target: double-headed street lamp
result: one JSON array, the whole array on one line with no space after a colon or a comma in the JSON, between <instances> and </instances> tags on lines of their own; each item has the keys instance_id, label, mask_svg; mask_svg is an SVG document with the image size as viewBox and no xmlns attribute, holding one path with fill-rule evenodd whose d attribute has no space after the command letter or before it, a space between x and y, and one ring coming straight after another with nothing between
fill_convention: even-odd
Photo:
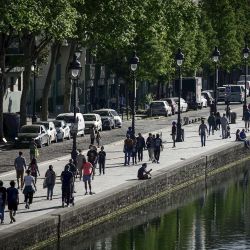
<instances>
[{"instance_id":1,"label":"double-headed street lamp","mask_svg":"<svg viewBox=\"0 0 250 250\"><path fill-rule=\"evenodd\" d=\"M182 52L180 48L179 48L177 53L175 57L176 61L179 71L179 81L178 104L178 112L177 129L177 133L176 142L182 142L183 140L182 132L181 121L180 112L181 114L180 101L180 100L182 92L182 80L181 71L181 67L183 63L184 58L184 54Z\"/></svg>"},{"instance_id":2,"label":"double-headed street lamp","mask_svg":"<svg viewBox=\"0 0 250 250\"><path fill-rule=\"evenodd\" d=\"M135 71L137 70L138 62L139 64L139 59L136 55L136 53L134 50L133 55L129 62L131 71L132 71L133 90L132 105L132 132L133 138L135 135L135 113L136 97L136 80Z\"/></svg>"},{"instance_id":3,"label":"double-headed street lamp","mask_svg":"<svg viewBox=\"0 0 250 250\"><path fill-rule=\"evenodd\" d=\"M77 100L76 95L76 89L78 86L78 82L81 72L82 68L79 59L81 55L81 51L78 51L74 53L73 60L70 64L69 70L70 72L71 78L73 81L73 100L74 118L74 123L71 128L71 132L73 137L73 144L72 148L71 157L73 160L76 165L77 150L76 146L76 142L77 132L78 122L76 118L76 111L77 107L76 100Z\"/></svg>"},{"instance_id":4,"label":"double-headed street lamp","mask_svg":"<svg viewBox=\"0 0 250 250\"><path fill-rule=\"evenodd\" d=\"M243 57L245 61L245 83L244 98L243 113L244 116L244 113L247 108L247 96L246 92L247 82L247 73L248 75L247 68L247 60L249 56L249 49L247 45L247 43L245 43L245 46L242 52L243 52Z\"/></svg>"},{"instance_id":5,"label":"double-headed street lamp","mask_svg":"<svg viewBox=\"0 0 250 250\"><path fill-rule=\"evenodd\" d=\"M215 63L215 73L214 90L214 112L216 115L217 111L217 96L218 80L218 63L220 55L220 51L219 51L217 46L216 45L212 55L213 62Z\"/></svg>"},{"instance_id":6,"label":"double-headed street lamp","mask_svg":"<svg viewBox=\"0 0 250 250\"><path fill-rule=\"evenodd\" d=\"M32 119L32 123L33 123L37 122L36 109L36 82L37 66L36 61L33 61L31 68L31 70L33 73L33 78L34 76L33 81L33 106Z\"/></svg>"}]
</instances>

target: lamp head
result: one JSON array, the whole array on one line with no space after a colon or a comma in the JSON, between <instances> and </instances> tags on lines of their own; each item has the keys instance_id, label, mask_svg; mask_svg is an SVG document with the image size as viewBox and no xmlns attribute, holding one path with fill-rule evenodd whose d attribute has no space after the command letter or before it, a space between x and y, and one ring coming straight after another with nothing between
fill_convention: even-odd
<instances>
[{"instance_id":1,"label":"lamp head","mask_svg":"<svg viewBox=\"0 0 250 250\"><path fill-rule=\"evenodd\" d=\"M179 48L177 53L175 57L177 65L180 66L183 64L184 56L184 54L183 54L181 49Z\"/></svg>"},{"instance_id":2,"label":"lamp head","mask_svg":"<svg viewBox=\"0 0 250 250\"><path fill-rule=\"evenodd\" d=\"M70 64L69 70L71 74L72 77L75 78L79 77L81 72L82 66L81 68L81 64L77 57L76 52L73 57L73 61Z\"/></svg>"},{"instance_id":3,"label":"lamp head","mask_svg":"<svg viewBox=\"0 0 250 250\"><path fill-rule=\"evenodd\" d=\"M214 62L217 63L219 60L220 55L220 51L219 51L217 46L216 45L213 53L212 56Z\"/></svg>"},{"instance_id":4,"label":"lamp head","mask_svg":"<svg viewBox=\"0 0 250 250\"><path fill-rule=\"evenodd\" d=\"M250 51L247 44L245 44L245 46L242 52L243 52L243 56L246 60L249 56L249 53Z\"/></svg>"},{"instance_id":5,"label":"lamp head","mask_svg":"<svg viewBox=\"0 0 250 250\"><path fill-rule=\"evenodd\" d=\"M133 55L129 62L130 63L130 67L132 71L136 71L137 67L139 63L139 59L136 55L136 53L134 50Z\"/></svg>"}]
</instances>

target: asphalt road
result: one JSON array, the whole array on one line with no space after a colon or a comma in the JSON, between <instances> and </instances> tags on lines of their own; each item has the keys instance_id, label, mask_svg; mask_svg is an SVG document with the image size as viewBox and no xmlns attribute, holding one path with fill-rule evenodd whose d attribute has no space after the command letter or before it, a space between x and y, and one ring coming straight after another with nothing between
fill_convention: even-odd
<instances>
[{"instance_id":1,"label":"asphalt road","mask_svg":"<svg viewBox=\"0 0 250 250\"><path fill-rule=\"evenodd\" d=\"M70 154L72 149L72 140L65 140L64 142L52 143L50 146L39 149L39 155L38 162L46 161L63 156ZM148 119L136 120L136 132L147 133L152 131L159 130L163 128L168 125L171 125L172 121L177 119L177 115L169 117L156 117L152 119ZM6 172L14 169L13 163L15 158L20 150L22 151L27 161L29 160L29 149L27 148L22 149L8 148L1 148L0 155L0 173ZM101 132L101 144L103 145L122 140L125 138L126 132L128 127L131 126L131 121L124 120L122 128L118 128L110 131L105 131ZM185 116L190 118L207 117L209 114L209 108L205 108L197 111L190 111L181 115L183 117ZM85 137L77 137L77 149L87 149L90 143L90 138L88 134L86 134ZM232 110L238 113L236 114L242 116L242 104L235 104L230 106ZM225 105L218 105L218 109L221 113L225 110Z\"/></svg>"}]
</instances>

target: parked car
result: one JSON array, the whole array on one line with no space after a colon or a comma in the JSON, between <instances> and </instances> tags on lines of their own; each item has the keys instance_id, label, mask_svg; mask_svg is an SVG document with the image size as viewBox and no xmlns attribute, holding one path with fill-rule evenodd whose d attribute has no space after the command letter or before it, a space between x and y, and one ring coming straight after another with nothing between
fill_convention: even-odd
<instances>
[{"instance_id":1,"label":"parked car","mask_svg":"<svg viewBox=\"0 0 250 250\"><path fill-rule=\"evenodd\" d=\"M101 118L99 114L91 113L86 113L88 114L83 114L83 115L85 122L85 132L90 130L90 127L91 129L94 125L95 130L99 131L102 130L102 123Z\"/></svg>"},{"instance_id":2,"label":"parked car","mask_svg":"<svg viewBox=\"0 0 250 250\"><path fill-rule=\"evenodd\" d=\"M71 137L70 130L70 128L69 127L64 120L54 120L53 122L55 126L57 134L56 133L57 139L57 140L61 140L62 142L66 137L69 141Z\"/></svg>"},{"instance_id":3,"label":"parked car","mask_svg":"<svg viewBox=\"0 0 250 250\"><path fill-rule=\"evenodd\" d=\"M46 145L48 146L50 142L49 136L46 129L43 125L35 124L31 125L25 125L21 127L20 131L15 139L15 146L18 147L22 145L27 145L29 146L32 140L35 140L36 144L40 147L42 147L42 145Z\"/></svg>"},{"instance_id":4,"label":"parked car","mask_svg":"<svg viewBox=\"0 0 250 250\"><path fill-rule=\"evenodd\" d=\"M225 89L225 98L226 98L228 94L229 100L231 102L238 102L243 103L244 101L244 86L240 85L224 85Z\"/></svg>"},{"instance_id":5,"label":"parked car","mask_svg":"<svg viewBox=\"0 0 250 250\"><path fill-rule=\"evenodd\" d=\"M225 100L225 95L226 97L225 91L225 87L218 87L217 90L217 102L224 102Z\"/></svg>"},{"instance_id":6,"label":"parked car","mask_svg":"<svg viewBox=\"0 0 250 250\"><path fill-rule=\"evenodd\" d=\"M203 94L201 96L201 106L199 107L200 109L204 108L208 106L207 104L207 100Z\"/></svg>"},{"instance_id":7,"label":"parked car","mask_svg":"<svg viewBox=\"0 0 250 250\"><path fill-rule=\"evenodd\" d=\"M205 97L207 101L207 105L210 106L213 102L214 100L210 92L208 91L202 91L201 94Z\"/></svg>"},{"instance_id":8,"label":"parked car","mask_svg":"<svg viewBox=\"0 0 250 250\"><path fill-rule=\"evenodd\" d=\"M50 143L53 142L57 142L57 136L56 136L57 134L55 126L53 122L51 121L41 121L33 123L36 124L44 125L44 126L46 129L48 133L50 139Z\"/></svg>"},{"instance_id":9,"label":"parked car","mask_svg":"<svg viewBox=\"0 0 250 250\"><path fill-rule=\"evenodd\" d=\"M168 104L171 108L172 114L173 116L176 112L177 114L178 108L178 107L174 99L175 98L165 98L160 100L167 101Z\"/></svg>"},{"instance_id":10,"label":"parked car","mask_svg":"<svg viewBox=\"0 0 250 250\"><path fill-rule=\"evenodd\" d=\"M153 116L154 115L158 115L171 116L172 114L172 110L170 106L168 105L167 101L154 101L150 103L149 114L149 115Z\"/></svg>"},{"instance_id":11,"label":"parked car","mask_svg":"<svg viewBox=\"0 0 250 250\"><path fill-rule=\"evenodd\" d=\"M77 121L76 125L74 125L75 121L74 120L74 113L60 113L56 118L56 120L64 120L69 127L70 127L70 132L72 136L72 132L76 131L77 135L79 135L84 136L85 124L84 118L82 113L76 113L76 121Z\"/></svg>"},{"instance_id":12,"label":"parked car","mask_svg":"<svg viewBox=\"0 0 250 250\"><path fill-rule=\"evenodd\" d=\"M116 111L113 109L109 109L111 113L114 117L115 122L115 126L121 128L122 126L122 119L117 112L118 111Z\"/></svg>"},{"instance_id":13,"label":"parked car","mask_svg":"<svg viewBox=\"0 0 250 250\"><path fill-rule=\"evenodd\" d=\"M96 110L92 112L98 114L99 114L101 118L102 122L102 129L110 129L111 131L112 127L114 129L116 127L115 118L113 114L111 113L110 109L99 109L101 110Z\"/></svg>"},{"instance_id":14,"label":"parked car","mask_svg":"<svg viewBox=\"0 0 250 250\"><path fill-rule=\"evenodd\" d=\"M187 112L188 110L188 105L186 101L182 98L180 98L180 108L181 112ZM178 104L179 100L178 97L175 97L173 98L176 103L177 107L177 111L178 109Z\"/></svg>"}]
</instances>

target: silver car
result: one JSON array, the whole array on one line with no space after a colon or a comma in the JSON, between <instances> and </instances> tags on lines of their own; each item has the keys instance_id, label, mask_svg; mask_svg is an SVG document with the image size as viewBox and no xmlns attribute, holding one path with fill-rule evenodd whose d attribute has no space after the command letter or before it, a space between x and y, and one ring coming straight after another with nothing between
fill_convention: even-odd
<instances>
[{"instance_id":1,"label":"silver car","mask_svg":"<svg viewBox=\"0 0 250 250\"><path fill-rule=\"evenodd\" d=\"M149 114L150 115L152 115L150 116L156 115L171 116L172 114L172 109L167 102L168 101L154 101L150 103Z\"/></svg>"},{"instance_id":2,"label":"silver car","mask_svg":"<svg viewBox=\"0 0 250 250\"><path fill-rule=\"evenodd\" d=\"M71 137L70 133L70 129L69 127L64 120L54 120L53 122L55 126L57 134L56 133L57 139L58 140L64 141L62 140L67 139L69 140Z\"/></svg>"}]
</instances>

